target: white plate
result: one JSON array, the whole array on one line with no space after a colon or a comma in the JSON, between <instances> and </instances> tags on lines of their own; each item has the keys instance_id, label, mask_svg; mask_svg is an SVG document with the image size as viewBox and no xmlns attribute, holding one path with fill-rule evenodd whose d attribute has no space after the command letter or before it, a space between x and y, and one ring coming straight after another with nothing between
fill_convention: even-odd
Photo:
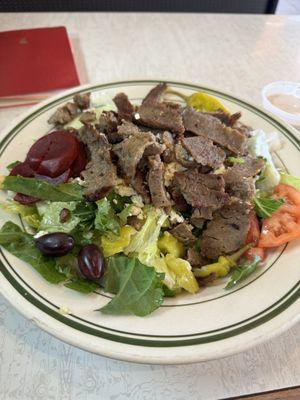
<instances>
[{"instance_id":1,"label":"white plate","mask_svg":"<svg viewBox=\"0 0 300 400\"><path fill-rule=\"evenodd\" d=\"M25 316L50 333L71 344L102 355L124 360L146 363L186 363L206 360L227 356L246 349L289 327L299 319L300 309L299 295L300 291L300 241L295 241L270 253L265 265L240 286L229 292L224 290L224 284L202 289L197 295L182 295L172 299L166 299L162 307L146 318L131 316L108 316L92 310L100 308L109 300L102 294L83 295L62 287L49 284L38 275L33 268L1 249L1 276L0 285L3 295ZM36 107L13 123L4 133L0 147L1 163L1 174L7 174L5 166L16 160L23 160L33 140L45 134L50 129L46 121L57 107L72 98L73 93L90 90L99 93L98 99L106 103L119 91L124 91L132 101L139 102L157 81L131 81L77 88L49 100ZM299 175L300 167L300 145L299 136L295 130L259 108L232 96L209 88L189 84L170 82L171 86L188 94L201 90L213 95L220 99L231 112L242 111L242 121L256 128L261 128L267 132L278 131L284 142L284 147L276 156L276 162L292 174ZM59 311L62 307L70 310L70 314L63 314ZM9 217L1 213L2 220Z\"/></svg>"}]
</instances>

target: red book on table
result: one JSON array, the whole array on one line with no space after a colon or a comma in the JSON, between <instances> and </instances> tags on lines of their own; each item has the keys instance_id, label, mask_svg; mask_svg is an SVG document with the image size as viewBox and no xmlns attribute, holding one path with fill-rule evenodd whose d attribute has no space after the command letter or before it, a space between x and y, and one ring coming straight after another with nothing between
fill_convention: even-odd
<instances>
[{"instance_id":1,"label":"red book on table","mask_svg":"<svg viewBox=\"0 0 300 400\"><path fill-rule=\"evenodd\" d=\"M79 85L79 80L74 61L67 33L65 27L56 27L52 28L44 28L20 30L0 32L0 97L3 97L45 92Z\"/></svg>"}]
</instances>

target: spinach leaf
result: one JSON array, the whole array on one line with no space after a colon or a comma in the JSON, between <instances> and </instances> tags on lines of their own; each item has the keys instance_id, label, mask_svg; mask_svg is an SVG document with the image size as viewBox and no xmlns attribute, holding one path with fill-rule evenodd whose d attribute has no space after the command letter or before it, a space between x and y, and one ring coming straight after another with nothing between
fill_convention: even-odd
<instances>
[{"instance_id":1,"label":"spinach leaf","mask_svg":"<svg viewBox=\"0 0 300 400\"><path fill-rule=\"evenodd\" d=\"M131 258L124 256L115 256L109 258L108 267L103 279L104 290L115 294L115 297L106 305L99 310L106 314L113 314L117 315L126 314L134 314L138 316L145 316L151 313L161 305L163 301L164 293L162 286L162 280L165 274L159 274L155 272L154 268L145 266L136 258Z\"/></svg>"},{"instance_id":2,"label":"spinach leaf","mask_svg":"<svg viewBox=\"0 0 300 400\"><path fill-rule=\"evenodd\" d=\"M120 226L116 214L107 198L105 198L98 201L97 202L98 209L96 214L95 223L95 228L101 233L111 232L115 234L119 234Z\"/></svg>"},{"instance_id":3,"label":"spinach leaf","mask_svg":"<svg viewBox=\"0 0 300 400\"><path fill-rule=\"evenodd\" d=\"M258 265L261 260L259 256L255 256L253 260L250 262L246 262L236 268L231 276L231 277L225 288L226 289L230 289L232 288L242 281L249 277L256 269Z\"/></svg>"},{"instance_id":4,"label":"spinach leaf","mask_svg":"<svg viewBox=\"0 0 300 400\"><path fill-rule=\"evenodd\" d=\"M56 262L54 258L48 258L42 255L35 245L33 236L32 236L27 233L23 232L19 226L9 221L3 225L0 231L0 244L8 251L15 256L24 261L27 262L39 272L48 282L56 284L65 280L65 275L56 269Z\"/></svg>"},{"instance_id":5,"label":"spinach leaf","mask_svg":"<svg viewBox=\"0 0 300 400\"><path fill-rule=\"evenodd\" d=\"M131 198L128 196L121 196L118 194L114 192L111 192L107 197L107 198L111 205L113 209L116 213L118 213L122 212L125 207L126 204L131 204L132 202Z\"/></svg>"},{"instance_id":6,"label":"spinach leaf","mask_svg":"<svg viewBox=\"0 0 300 400\"><path fill-rule=\"evenodd\" d=\"M254 199L255 212L259 217L264 218L270 217L272 213L273 213L284 203L284 199L278 199L278 200L270 198L265 198L256 196Z\"/></svg>"},{"instance_id":7,"label":"spinach leaf","mask_svg":"<svg viewBox=\"0 0 300 400\"><path fill-rule=\"evenodd\" d=\"M64 284L64 286L70 289L83 293L87 294L92 292L96 290L99 286L98 284L87 280L82 279L78 277L69 282Z\"/></svg>"},{"instance_id":8,"label":"spinach leaf","mask_svg":"<svg viewBox=\"0 0 300 400\"><path fill-rule=\"evenodd\" d=\"M68 183L62 184L55 186L48 183L48 182L32 178L27 178L19 176L6 176L3 181L1 185L1 190L10 190L14 192L19 192L31 196L37 197L42 200L57 201L62 201L66 202L73 201L79 201L83 200L83 190L81 186L77 184L72 183Z\"/></svg>"}]
</instances>

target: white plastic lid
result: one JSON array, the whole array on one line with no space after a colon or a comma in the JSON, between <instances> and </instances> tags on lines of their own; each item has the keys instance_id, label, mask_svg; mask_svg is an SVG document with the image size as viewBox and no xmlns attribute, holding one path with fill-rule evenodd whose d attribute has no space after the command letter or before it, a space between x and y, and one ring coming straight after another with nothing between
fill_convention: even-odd
<instances>
[{"instance_id":1,"label":"white plastic lid","mask_svg":"<svg viewBox=\"0 0 300 400\"><path fill-rule=\"evenodd\" d=\"M268 84L262 90L262 95L263 105L265 109L271 112L277 116L281 118L290 124L300 126L300 115L295 114L287 112L277 107L271 103L268 97L273 94L288 94L300 99L300 83L287 81L279 81Z\"/></svg>"}]
</instances>

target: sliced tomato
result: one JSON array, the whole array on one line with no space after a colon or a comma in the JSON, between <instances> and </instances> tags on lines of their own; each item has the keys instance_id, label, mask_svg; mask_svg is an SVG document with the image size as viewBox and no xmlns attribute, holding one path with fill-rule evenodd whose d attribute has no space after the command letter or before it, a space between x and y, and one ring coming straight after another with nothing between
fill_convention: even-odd
<instances>
[{"instance_id":1,"label":"sliced tomato","mask_svg":"<svg viewBox=\"0 0 300 400\"><path fill-rule=\"evenodd\" d=\"M260 228L259 224L258 219L254 211L251 211L249 217L249 227L246 239L245 244L249 244L250 243L254 245L252 246L256 246L259 240L260 234Z\"/></svg>"},{"instance_id":2,"label":"sliced tomato","mask_svg":"<svg viewBox=\"0 0 300 400\"><path fill-rule=\"evenodd\" d=\"M280 184L274 189L274 198L283 198L285 202L281 205L277 211L272 214L272 216L264 220L263 223L261 234L258 246L262 248L267 248L276 247L300 237L300 192L288 185Z\"/></svg>"},{"instance_id":3,"label":"sliced tomato","mask_svg":"<svg viewBox=\"0 0 300 400\"><path fill-rule=\"evenodd\" d=\"M255 247L251 248L243 254L249 261L252 261L256 255L257 256L263 261L266 255L265 250L264 248Z\"/></svg>"}]
</instances>

